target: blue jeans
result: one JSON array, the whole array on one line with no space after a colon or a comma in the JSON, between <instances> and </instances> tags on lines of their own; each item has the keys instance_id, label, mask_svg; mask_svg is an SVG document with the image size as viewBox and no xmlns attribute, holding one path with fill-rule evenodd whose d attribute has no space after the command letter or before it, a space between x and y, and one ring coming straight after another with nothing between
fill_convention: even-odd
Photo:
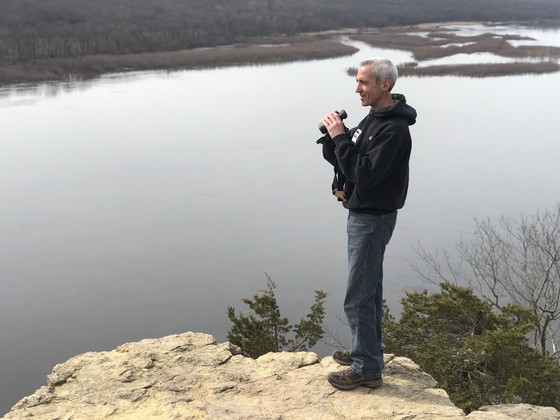
<instances>
[{"instance_id":1,"label":"blue jeans","mask_svg":"<svg viewBox=\"0 0 560 420\"><path fill-rule=\"evenodd\" d=\"M358 214L350 211L347 224L348 244L348 275L347 290L344 305L345 314L352 332L352 340L350 352L353 361L352 369L361 375L375 377L380 376L383 368L382 326L383 304L382 286L383 272L382 268L385 249L390 240L396 223L397 211L386 215L380 215Z\"/></svg>"}]
</instances>

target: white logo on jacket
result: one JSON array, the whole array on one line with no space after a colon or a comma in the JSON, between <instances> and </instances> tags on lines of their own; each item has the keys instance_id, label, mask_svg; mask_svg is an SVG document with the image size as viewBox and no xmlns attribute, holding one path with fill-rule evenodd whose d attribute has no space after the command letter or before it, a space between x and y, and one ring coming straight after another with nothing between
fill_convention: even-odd
<instances>
[{"instance_id":1,"label":"white logo on jacket","mask_svg":"<svg viewBox=\"0 0 560 420\"><path fill-rule=\"evenodd\" d=\"M362 132L362 130L361 129L357 129L354 134L351 141L356 142Z\"/></svg>"}]
</instances>

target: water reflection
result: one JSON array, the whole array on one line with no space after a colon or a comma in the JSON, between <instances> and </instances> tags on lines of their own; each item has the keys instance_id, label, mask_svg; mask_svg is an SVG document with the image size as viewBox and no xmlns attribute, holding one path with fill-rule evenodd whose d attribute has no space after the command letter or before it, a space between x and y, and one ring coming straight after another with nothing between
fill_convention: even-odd
<instances>
[{"instance_id":1,"label":"water reflection","mask_svg":"<svg viewBox=\"0 0 560 420\"><path fill-rule=\"evenodd\" d=\"M0 107L6 107L30 104L35 102L44 98L54 97L58 95L80 91L84 91L103 83L107 84L113 82L117 83L122 80L130 81L138 77L144 77L150 74L157 75L168 71L153 71L151 72L133 72L109 74L94 78L71 77L69 80L43 83L24 83L0 87Z\"/></svg>"}]
</instances>

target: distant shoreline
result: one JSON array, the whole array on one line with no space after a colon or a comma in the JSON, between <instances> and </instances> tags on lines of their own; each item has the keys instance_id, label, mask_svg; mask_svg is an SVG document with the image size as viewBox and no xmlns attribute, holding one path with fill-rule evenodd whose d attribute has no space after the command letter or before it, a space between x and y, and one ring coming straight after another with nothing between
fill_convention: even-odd
<instances>
[{"instance_id":1,"label":"distant shoreline","mask_svg":"<svg viewBox=\"0 0 560 420\"><path fill-rule=\"evenodd\" d=\"M475 22L449 22L443 23L421 24L403 27L374 28L366 30L351 29L304 34L292 37L275 37L256 39L249 43L223 47L190 50L122 55L93 55L76 58L42 59L15 65L0 65L0 86L95 78L104 74L136 71L193 69L277 63L331 58L353 54L358 49L335 40L334 36L344 36L367 43L373 46L410 51L417 61L401 65L398 70L402 76L432 76L453 75L471 77L481 77L520 74L539 74L560 71L560 47L544 46L513 47L507 42L509 38L498 39L493 34L486 34L475 37L457 37L448 31L442 31L442 27L452 25L482 24ZM473 54L478 52L493 53L515 59L534 58L544 58L539 62L516 61L508 63L433 66L419 67L418 61L443 57L459 53ZM429 37L418 36L418 31L429 32ZM459 45L448 47L451 42Z\"/></svg>"},{"instance_id":2,"label":"distant shoreline","mask_svg":"<svg viewBox=\"0 0 560 420\"><path fill-rule=\"evenodd\" d=\"M57 81L94 78L108 73L157 70L172 70L214 68L231 66L265 64L329 58L353 54L358 49L334 41L303 35L298 37L260 39L251 44L243 44L231 46L178 51L120 55L93 55L76 58L44 59L31 61L21 64L0 66L0 85Z\"/></svg>"}]
</instances>

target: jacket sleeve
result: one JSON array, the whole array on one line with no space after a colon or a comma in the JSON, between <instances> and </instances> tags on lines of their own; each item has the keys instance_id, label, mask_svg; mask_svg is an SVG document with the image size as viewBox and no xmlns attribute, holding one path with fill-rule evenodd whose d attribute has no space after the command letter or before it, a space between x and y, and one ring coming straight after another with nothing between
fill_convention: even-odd
<instances>
[{"instance_id":1,"label":"jacket sleeve","mask_svg":"<svg viewBox=\"0 0 560 420\"><path fill-rule=\"evenodd\" d=\"M336 157L334 150L335 146L334 142L329 138L323 143L323 156L327 161L333 165L334 169L334 177L331 186L331 191L334 195L334 190L342 190L345 182L346 178L340 170Z\"/></svg>"},{"instance_id":2,"label":"jacket sleeve","mask_svg":"<svg viewBox=\"0 0 560 420\"><path fill-rule=\"evenodd\" d=\"M323 141L322 146L323 157L330 163L334 166L337 166L337 158L335 152L335 143L328 134L326 134ZM340 135L346 137L351 139L352 131L345 127L345 135Z\"/></svg>"},{"instance_id":3,"label":"jacket sleeve","mask_svg":"<svg viewBox=\"0 0 560 420\"><path fill-rule=\"evenodd\" d=\"M330 137L326 137L322 145L322 151L324 159L328 161L331 165L335 166L337 162L336 161L336 156L334 151L335 147L335 144Z\"/></svg>"}]
</instances>

